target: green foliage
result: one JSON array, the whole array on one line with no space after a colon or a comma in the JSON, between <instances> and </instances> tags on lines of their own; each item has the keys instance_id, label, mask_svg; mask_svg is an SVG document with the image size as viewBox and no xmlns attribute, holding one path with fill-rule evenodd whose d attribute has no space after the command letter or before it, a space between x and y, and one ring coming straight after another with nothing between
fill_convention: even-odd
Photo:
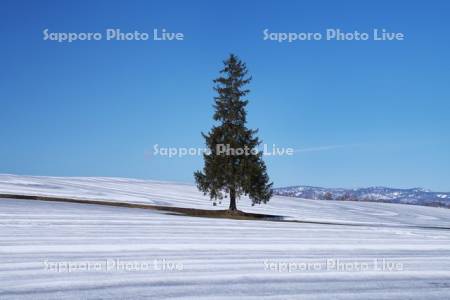
<instances>
[{"instance_id":1,"label":"green foliage","mask_svg":"<svg viewBox=\"0 0 450 300\"><path fill-rule=\"evenodd\" d=\"M198 188L210 197L214 201L222 199L228 195L230 196L230 210L236 210L235 199L247 194L254 204L265 203L272 197L272 185L269 181L265 164L262 158L262 152L256 150L260 142L256 136L257 130L246 129L246 106L248 101L243 99L250 91L244 87L252 80L247 75L248 71L245 64L232 54L224 63L224 68L220 71L221 76L214 80L216 94L214 107L215 111L213 119L219 123L206 134L202 133L210 153L204 155L204 166L203 171L197 171L194 175ZM226 153L219 150L218 145L227 145L231 149L255 149L244 154Z\"/></svg>"}]
</instances>

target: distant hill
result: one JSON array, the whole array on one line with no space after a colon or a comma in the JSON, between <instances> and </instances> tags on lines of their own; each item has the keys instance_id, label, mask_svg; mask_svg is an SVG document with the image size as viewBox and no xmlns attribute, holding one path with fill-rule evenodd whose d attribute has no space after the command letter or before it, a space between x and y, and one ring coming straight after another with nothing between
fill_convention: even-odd
<instances>
[{"instance_id":1,"label":"distant hill","mask_svg":"<svg viewBox=\"0 0 450 300\"><path fill-rule=\"evenodd\" d=\"M291 186L293 187L275 188L274 191L274 195L288 196L308 199L329 200L356 201L366 201L392 203L400 203L409 204L450 208L450 192L434 192L420 188L403 189L383 187L371 187L354 189L336 188L327 188L307 186Z\"/></svg>"}]
</instances>

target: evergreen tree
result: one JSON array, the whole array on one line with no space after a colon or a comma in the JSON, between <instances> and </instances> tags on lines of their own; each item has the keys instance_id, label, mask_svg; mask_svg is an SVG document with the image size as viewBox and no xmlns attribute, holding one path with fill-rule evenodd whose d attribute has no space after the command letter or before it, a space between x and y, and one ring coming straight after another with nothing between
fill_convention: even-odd
<instances>
[{"instance_id":1,"label":"evergreen tree","mask_svg":"<svg viewBox=\"0 0 450 300\"><path fill-rule=\"evenodd\" d=\"M203 171L197 171L194 175L198 188L210 197L214 201L220 200L229 195L230 199L229 210L233 211L237 210L236 199L243 195L248 195L253 205L268 202L272 195L272 185L269 181L265 164L262 158L262 152L256 149L261 142L255 135L257 130L246 129L246 107L248 100L243 99L250 91L244 87L252 80L247 74L246 64L232 54L224 63L224 67L220 72L221 76L214 80L215 85L214 89L218 94L215 98L213 119L219 123L207 134L201 133L205 139L206 145L210 152L204 154L204 166Z\"/></svg>"}]
</instances>

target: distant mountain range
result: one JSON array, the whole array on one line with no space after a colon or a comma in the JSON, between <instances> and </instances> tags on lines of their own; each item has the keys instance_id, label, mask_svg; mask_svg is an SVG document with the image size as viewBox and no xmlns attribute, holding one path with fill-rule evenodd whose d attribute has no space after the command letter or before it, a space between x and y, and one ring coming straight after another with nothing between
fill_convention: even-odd
<instances>
[{"instance_id":1,"label":"distant mountain range","mask_svg":"<svg viewBox=\"0 0 450 300\"><path fill-rule=\"evenodd\" d=\"M450 208L450 192L434 192L420 188L403 189L383 187L372 187L352 189L336 188L327 188L307 186L291 186L293 187L275 188L274 191L274 195L288 196L308 199L327 200L356 201L369 201L374 202L397 203L409 204Z\"/></svg>"}]
</instances>

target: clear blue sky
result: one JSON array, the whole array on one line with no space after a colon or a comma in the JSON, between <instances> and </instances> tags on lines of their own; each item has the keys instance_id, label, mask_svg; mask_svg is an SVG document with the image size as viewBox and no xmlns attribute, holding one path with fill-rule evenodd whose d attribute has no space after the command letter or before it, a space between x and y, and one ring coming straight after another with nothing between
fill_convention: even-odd
<instances>
[{"instance_id":1,"label":"clear blue sky","mask_svg":"<svg viewBox=\"0 0 450 300\"><path fill-rule=\"evenodd\" d=\"M248 109L249 126L260 129L259 135L267 143L307 150L290 157L267 158L268 170L276 186L303 184L336 187L353 187L375 185L402 187L416 186L445 191L450 191L450 84L450 2L443 1L340 1L225 1L2 1L0 5L1 40L0 61L0 173L66 176L116 176L193 182L192 172L202 167L201 157L170 158L150 156L153 145L199 147L204 146L200 131L207 131L212 124L213 79L217 76L222 60L231 52L245 60L253 77ZM262 41L264 28L279 32L322 31L328 28L364 31L381 28L404 33L407 40L399 42L353 42L319 41L284 43ZM115 42L107 41L63 43L43 41L43 28L56 32L102 32L107 28L119 28L123 31L150 31L159 28L185 33L183 42Z\"/></svg>"}]
</instances>

